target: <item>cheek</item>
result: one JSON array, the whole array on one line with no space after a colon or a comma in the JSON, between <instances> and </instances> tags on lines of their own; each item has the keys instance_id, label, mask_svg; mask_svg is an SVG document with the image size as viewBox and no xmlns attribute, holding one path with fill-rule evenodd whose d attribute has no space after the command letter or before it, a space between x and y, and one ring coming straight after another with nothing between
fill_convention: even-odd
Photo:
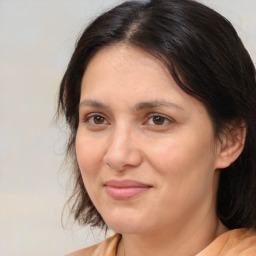
<instances>
[{"instance_id":1,"label":"cheek","mask_svg":"<svg viewBox=\"0 0 256 256\"><path fill-rule=\"evenodd\" d=\"M82 134L78 131L76 139L76 151L77 159L80 170L85 187L90 197L94 204L98 202L99 198L99 191L100 187L97 185L101 184L100 176L100 172L102 165L103 154L102 151L102 143L98 140L96 140L87 135Z\"/></svg>"},{"instance_id":2,"label":"cheek","mask_svg":"<svg viewBox=\"0 0 256 256\"><path fill-rule=\"evenodd\" d=\"M102 163L103 156L103 152L102 143L99 141L84 135L78 130L78 132L76 138L76 153L78 164L82 174L83 178L86 177L84 181L91 178L95 177L99 170Z\"/></svg>"},{"instance_id":3,"label":"cheek","mask_svg":"<svg viewBox=\"0 0 256 256\"><path fill-rule=\"evenodd\" d=\"M151 158L151 165L158 174L158 185L160 193L156 197L156 201L161 203L158 208L161 209L161 205L165 205L166 211L171 213L173 220L181 219L182 215L185 219L190 212L195 212L203 207L207 207L214 195L216 189L216 185L214 177L214 158L212 157L213 153L209 148L209 143L207 148L199 146L204 144L204 142L198 144L198 140L183 140L170 140L168 144L162 144L155 147L153 152L154 158ZM166 213L168 219L170 213Z\"/></svg>"},{"instance_id":4,"label":"cheek","mask_svg":"<svg viewBox=\"0 0 256 256\"><path fill-rule=\"evenodd\" d=\"M195 134L188 134L188 136L178 136L174 139L165 140L153 147L147 147L152 150L148 153L149 157L148 158L154 168L164 179L170 183L169 190L171 189L174 193L178 191L189 191L192 187L199 186L207 187L211 183L215 169L215 158L214 145L210 138L212 136L203 136L202 140L199 136L195 136Z\"/></svg>"}]
</instances>

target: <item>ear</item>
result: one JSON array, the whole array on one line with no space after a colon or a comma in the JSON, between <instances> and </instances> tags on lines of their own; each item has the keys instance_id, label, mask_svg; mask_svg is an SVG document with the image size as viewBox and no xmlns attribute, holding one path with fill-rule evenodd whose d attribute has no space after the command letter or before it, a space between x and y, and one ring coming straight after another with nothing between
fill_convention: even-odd
<instances>
[{"instance_id":1,"label":"ear","mask_svg":"<svg viewBox=\"0 0 256 256\"><path fill-rule=\"evenodd\" d=\"M220 145L218 158L216 164L216 169L222 169L227 167L233 163L239 156L242 152L244 147L246 135L246 126L244 122L239 125L233 126L235 125L228 125L225 130L221 135L220 141Z\"/></svg>"}]
</instances>

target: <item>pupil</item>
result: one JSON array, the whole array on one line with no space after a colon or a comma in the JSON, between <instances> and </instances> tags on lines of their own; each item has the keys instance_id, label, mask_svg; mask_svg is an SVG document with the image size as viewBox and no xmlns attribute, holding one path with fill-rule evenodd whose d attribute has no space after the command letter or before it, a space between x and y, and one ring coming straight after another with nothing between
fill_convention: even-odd
<instances>
[{"instance_id":1,"label":"pupil","mask_svg":"<svg viewBox=\"0 0 256 256\"><path fill-rule=\"evenodd\" d=\"M164 118L160 116L157 116L153 117L153 122L158 125L160 125L164 123Z\"/></svg>"},{"instance_id":2,"label":"pupil","mask_svg":"<svg viewBox=\"0 0 256 256\"><path fill-rule=\"evenodd\" d=\"M97 124L102 124L104 122L104 118L100 116L95 116L94 118L94 122Z\"/></svg>"}]
</instances>

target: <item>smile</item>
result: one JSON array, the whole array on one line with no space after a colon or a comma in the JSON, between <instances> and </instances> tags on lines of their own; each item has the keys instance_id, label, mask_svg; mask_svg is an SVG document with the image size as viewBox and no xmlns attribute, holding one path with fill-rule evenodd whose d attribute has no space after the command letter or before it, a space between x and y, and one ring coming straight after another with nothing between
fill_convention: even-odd
<instances>
[{"instance_id":1,"label":"smile","mask_svg":"<svg viewBox=\"0 0 256 256\"><path fill-rule=\"evenodd\" d=\"M118 181L116 180L113 180L106 182L104 185L108 194L114 199L119 200L125 200L133 198L151 189L153 187L152 186L135 181L129 180Z\"/></svg>"}]
</instances>

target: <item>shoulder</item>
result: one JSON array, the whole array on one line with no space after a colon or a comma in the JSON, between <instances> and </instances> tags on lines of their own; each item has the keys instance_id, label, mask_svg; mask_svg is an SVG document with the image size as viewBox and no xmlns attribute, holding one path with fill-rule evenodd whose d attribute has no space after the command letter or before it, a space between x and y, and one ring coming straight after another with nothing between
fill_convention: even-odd
<instances>
[{"instance_id":1,"label":"shoulder","mask_svg":"<svg viewBox=\"0 0 256 256\"><path fill-rule=\"evenodd\" d=\"M231 256L255 256L256 254L256 233L254 230L250 229L236 229L227 232L223 234L216 239L200 253L196 256Z\"/></svg>"},{"instance_id":2,"label":"shoulder","mask_svg":"<svg viewBox=\"0 0 256 256\"><path fill-rule=\"evenodd\" d=\"M122 237L118 234L115 234L115 235L108 238L102 242L86 248L79 250L65 256L115 256L118 244L121 238Z\"/></svg>"}]
</instances>

